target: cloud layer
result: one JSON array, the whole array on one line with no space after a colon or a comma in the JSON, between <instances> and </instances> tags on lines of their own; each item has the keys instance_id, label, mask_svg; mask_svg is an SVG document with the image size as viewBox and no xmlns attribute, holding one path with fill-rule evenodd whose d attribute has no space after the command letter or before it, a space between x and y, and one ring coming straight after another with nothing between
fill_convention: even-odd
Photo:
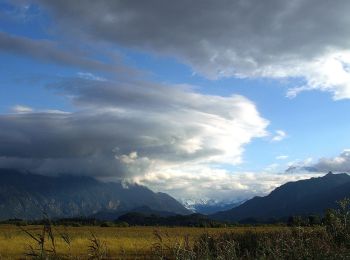
<instances>
[{"instance_id":1,"label":"cloud layer","mask_svg":"<svg viewBox=\"0 0 350 260\"><path fill-rule=\"evenodd\" d=\"M333 157L324 157L317 160L316 161L311 158L309 158L303 161L298 161L289 163L289 167L286 171L286 173L308 173L306 172L313 173L326 173L330 171L335 172L350 173L350 149L346 149L337 156Z\"/></svg>"},{"instance_id":2,"label":"cloud layer","mask_svg":"<svg viewBox=\"0 0 350 260\"><path fill-rule=\"evenodd\" d=\"M56 64L71 67L76 67L90 71L96 71L113 73L117 74L126 73L130 75L138 73L137 71L121 64L116 54L110 55L113 58L107 62L98 60L98 59L88 56L87 53L76 46L72 50L72 46L66 46L63 49L62 45L52 40L38 39L33 39L25 37L13 35L0 31L0 52L11 53L35 59L43 62Z\"/></svg>"},{"instance_id":3,"label":"cloud layer","mask_svg":"<svg viewBox=\"0 0 350 260\"><path fill-rule=\"evenodd\" d=\"M328 171L339 172L343 172L350 173L350 150L346 149L339 155L335 157L331 158L322 158L313 166L319 170L324 172Z\"/></svg>"},{"instance_id":4,"label":"cloud layer","mask_svg":"<svg viewBox=\"0 0 350 260\"><path fill-rule=\"evenodd\" d=\"M329 1L325 0L295 0L287 1L271 0L261 1L251 0L187 1L183 0L166 2L158 0L144 1L35 1L44 6L54 14L64 33L79 35L85 39L99 40L158 54L172 56L189 65L197 72L209 78L230 77L242 77L301 78L303 83L288 91L288 96L293 97L302 91L316 89L332 93L334 99L350 98L350 74L349 70L350 58L350 18L348 14L350 10L350 2L346 0Z\"/></svg>"},{"instance_id":5,"label":"cloud layer","mask_svg":"<svg viewBox=\"0 0 350 260\"><path fill-rule=\"evenodd\" d=\"M189 86L176 85L172 86L148 82L134 81L115 82L78 78L69 78L49 86L54 91L69 98L78 111L67 113L56 111L37 111L33 108L22 106L14 106L13 113L0 115L0 167L15 167L47 174L67 173L82 174L111 179L124 178L131 180L140 180L149 175L176 170L193 175L197 173L185 171L194 167L204 168L209 175L214 164L223 163L233 165L241 162L244 146L254 138L267 136L266 128L270 122L261 117L253 102L242 96L237 95L225 97L195 93ZM200 180L208 177L199 175Z\"/></svg>"},{"instance_id":6,"label":"cloud layer","mask_svg":"<svg viewBox=\"0 0 350 260\"><path fill-rule=\"evenodd\" d=\"M167 192L178 198L185 198L191 198L205 200L212 200L226 202L239 202L257 196L266 195L277 187L287 182L310 178L310 173L281 174L270 172L233 172L223 169L210 169L199 166L193 167L165 169L160 172L154 172L147 174L141 178L136 178L137 182L146 185L154 190L159 190ZM315 173L311 176L321 176L325 174Z\"/></svg>"}]
</instances>

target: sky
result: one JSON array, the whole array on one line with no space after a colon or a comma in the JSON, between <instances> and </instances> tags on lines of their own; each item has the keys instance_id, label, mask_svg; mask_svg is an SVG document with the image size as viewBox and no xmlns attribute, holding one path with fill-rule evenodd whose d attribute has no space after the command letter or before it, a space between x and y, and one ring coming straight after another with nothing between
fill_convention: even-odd
<instances>
[{"instance_id":1,"label":"sky","mask_svg":"<svg viewBox=\"0 0 350 260\"><path fill-rule=\"evenodd\" d=\"M88 1L0 0L0 167L7 167L49 175L66 174L88 175L106 181L124 180L145 185L156 191L166 192L180 200L240 201L256 195L263 195L285 182L321 175L329 171L350 172L350 125L349 121L350 99L350 2L346 0L293 0L289 1L269 0L225 0L165 1L161 0L137 1Z\"/></svg>"}]
</instances>

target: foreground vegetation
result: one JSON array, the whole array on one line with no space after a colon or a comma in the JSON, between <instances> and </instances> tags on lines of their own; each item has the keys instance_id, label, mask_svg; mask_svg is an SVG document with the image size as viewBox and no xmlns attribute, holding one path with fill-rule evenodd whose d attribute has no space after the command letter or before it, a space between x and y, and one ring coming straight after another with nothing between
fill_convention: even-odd
<instances>
[{"instance_id":1,"label":"foreground vegetation","mask_svg":"<svg viewBox=\"0 0 350 260\"><path fill-rule=\"evenodd\" d=\"M338 209L327 211L322 222L317 225L309 226L296 217L296 226L273 226L210 228L186 227L120 227L86 226L75 227L55 226L48 221L41 225L22 226L6 225L0 225L0 259L142 259L350 259L350 228L349 224L350 216L349 206L350 200L345 199L340 201Z\"/></svg>"},{"instance_id":2,"label":"foreground vegetation","mask_svg":"<svg viewBox=\"0 0 350 260\"><path fill-rule=\"evenodd\" d=\"M213 228L169 227L110 227L88 226L74 227L54 226L52 230L54 238L55 248L56 254L61 257L66 258L70 257L83 259L87 258L92 254L90 246L98 242L101 255L118 258L128 257L142 259L156 253L158 246L162 237L161 245L163 253L169 248L169 249L179 244L188 243L193 246L195 242L204 233L214 237L226 232L243 233L247 231L258 232L272 232L280 230L281 227L253 227L221 228ZM40 254L40 246L38 242L23 231L24 229L32 234L39 239L43 231L43 226L30 226L20 227L13 225L0 225L0 259L15 258L19 258L31 253L30 246L34 250L36 254ZM44 247L46 255L53 255L52 244L48 234L46 234ZM93 242L94 238L99 241ZM287 229L283 226L282 229Z\"/></svg>"}]
</instances>

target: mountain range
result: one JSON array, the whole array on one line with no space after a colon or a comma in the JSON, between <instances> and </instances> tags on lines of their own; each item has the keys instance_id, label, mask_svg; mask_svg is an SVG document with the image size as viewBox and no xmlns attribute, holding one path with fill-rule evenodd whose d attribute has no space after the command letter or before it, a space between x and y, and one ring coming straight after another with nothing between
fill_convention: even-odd
<instances>
[{"instance_id":1,"label":"mountain range","mask_svg":"<svg viewBox=\"0 0 350 260\"><path fill-rule=\"evenodd\" d=\"M336 201L343 199L345 197L350 197L350 177L347 173L337 174L329 173L322 177L317 177L284 184L274 190L268 195L264 197L255 197L236 207L227 211L223 211L210 215L211 218L223 221L242 221L246 219L253 218L260 221L271 219L281 219L297 215L323 214L326 208L336 208Z\"/></svg>"},{"instance_id":2,"label":"mountain range","mask_svg":"<svg viewBox=\"0 0 350 260\"><path fill-rule=\"evenodd\" d=\"M220 201L212 199L184 199L180 201L186 208L193 212L201 214L208 215L215 213L219 211L223 211L231 209L235 207L236 207L244 202L244 199L243 201L239 199L234 200L230 201Z\"/></svg>"},{"instance_id":3,"label":"mountain range","mask_svg":"<svg viewBox=\"0 0 350 260\"><path fill-rule=\"evenodd\" d=\"M110 182L108 183L102 182L90 177L86 177L69 175L65 175L54 177L21 172L13 169L0 169L0 220L13 218L30 219L38 219L42 218L44 213L53 218L63 218L81 216L88 216L108 213L118 215L118 212L123 213L139 208L145 207L150 210L158 212L170 212L176 214L187 214L192 213L180 203L170 196L164 193L156 193L143 186L135 184L127 184Z\"/></svg>"},{"instance_id":4,"label":"mountain range","mask_svg":"<svg viewBox=\"0 0 350 260\"><path fill-rule=\"evenodd\" d=\"M104 220L115 220L120 216L132 212L142 213L148 216L168 217L191 214L193 211L208 214L208 218L219 221L237 222L243 222L248 219L254 219L261 222L273 219L286 219L290 216L300 215L323 214L326 208L336 208L336 201L350 196L350 176L345 173L337 174L329 173L322 177L317 177L284 184L274 190L265 197L255 197L243 203L221 205L212 200L197 201L192 200L181 203L165 193L156 193L141 185L118 182L102 182L90 177L63 175L54 177L41 175L10 169L0 169L0 220L15 218L26 219L42 219L44 213L53 218L88 217Z\"/></svg>"}]
</instances>

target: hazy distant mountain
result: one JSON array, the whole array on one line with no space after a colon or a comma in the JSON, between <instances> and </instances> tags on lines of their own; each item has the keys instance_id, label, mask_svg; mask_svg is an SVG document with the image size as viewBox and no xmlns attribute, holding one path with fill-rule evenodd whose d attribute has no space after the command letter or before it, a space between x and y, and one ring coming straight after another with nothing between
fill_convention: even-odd
<instances>
[{"instance_id":1,"label":"hazy distant mountain","mask_svg":"<svg viewBox=\"0 0 350 260\"><path fill-rule=\"evenodd\" d=\"M277 188L267 196L263 197L255 197L239 206L230 210L221 212L211 215L212 218L220 220L231 221L239 221L248 218L253 218L263 220L265 219L286 217L294 215L303 215L315 213L322 214L326 208L335 208L335 201L339 200L345 197L350 197L350 176L347 174L334 174L330 173L322 177L314 178L287 183Z\"/></svg>"},{"instance_id":2,"label":"hazy distant mountain","mask_svg":"<svg viewBox=\"0 0 350 260\"><path fill-rule=\"evenodd\" d=\"M5 169L0 169L0 219L16 218L35 219L43 217L43 212L47 213L50 217L61 217L90 216L102 211L125 212L140 207L146 206L153 210L164 212L171 212L179 214L186 214L190 213L185 207L173 198L164 193L155 193L143 186L134 184L126 186L119 183L106 183L98 181L90 177L68 176L51 177L20 172L15 170Z\"/></svg>"},{"instance_id":3,"label":"hazy distant mountain","mask_svg":"<svg viewBox=\"0 0 350 260\"><path fill-rule=\"evenodd\" d=\"M188 209L194 212L207 215L215 213L215 212L228 210L238 206L244 202L245 201L238 201L226 202L209 199L186 199L181 201L182 204Z\"/></svg>"}]
</instances>

